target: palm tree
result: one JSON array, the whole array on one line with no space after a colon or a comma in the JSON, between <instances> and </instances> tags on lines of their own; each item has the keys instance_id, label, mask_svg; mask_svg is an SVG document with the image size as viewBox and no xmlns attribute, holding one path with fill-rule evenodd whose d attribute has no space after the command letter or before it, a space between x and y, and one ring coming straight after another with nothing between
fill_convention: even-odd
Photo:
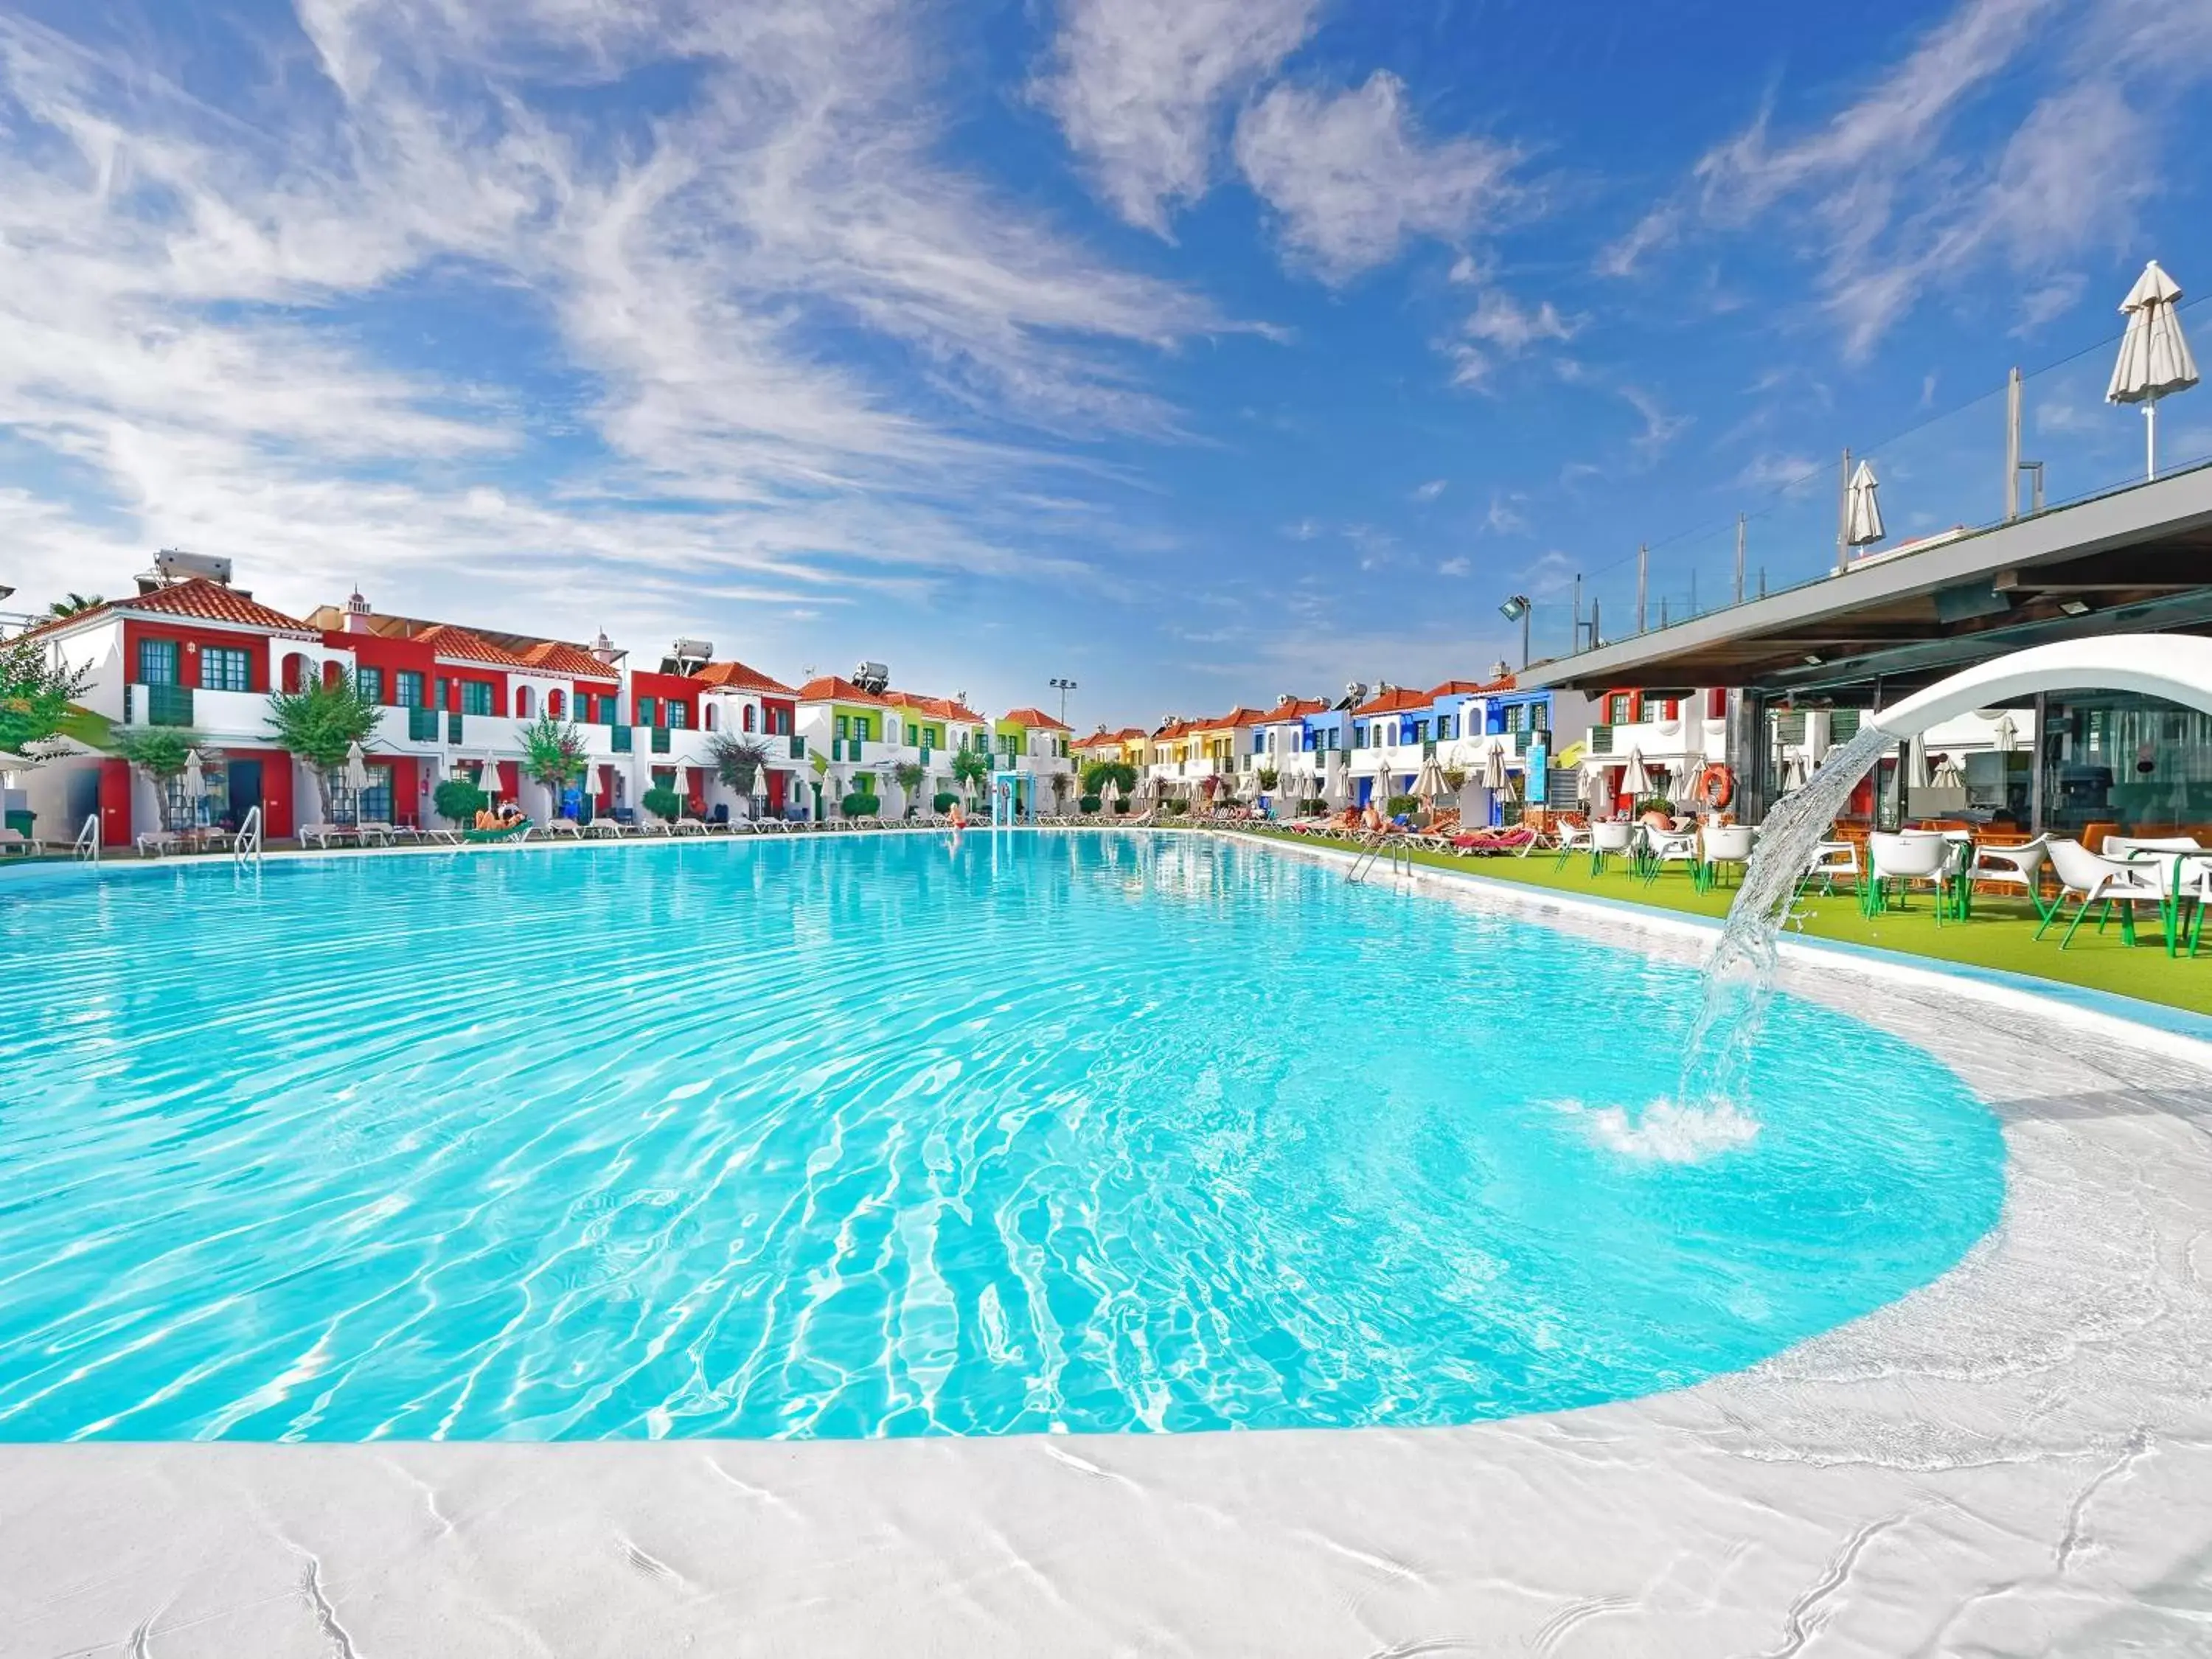
<instances>
[{"instance_id":1,"label":"palm tree","mask_svg":"<svg viewBox=\"0 0 2212 1659\"><path fill-rule=\"evenodd\" d=\"M988 779L991 769L988 758L986 755L973 749L963 748L954 755L951 765L953 776L973 799L979 785Z\"/></svg>"},{"instance_id":2,"label":"palm tree","mask_svg":"<svg viewBox=\"0 0 2212 1659\"><path fill-rule=\"evenodd\" d=\"M374 734L384 711L363 696L352 673L342 672L327 680L312 678L296 693L271 692L266 720L279 745L308 764L316 775L323 821L331 819L331 775L345 763L354 744L366 744Z\"/></svg>"},{"instance_id":3,"label":"palm tree","mask_svg":"<svg viewBox=\"0 0 2212 1659\"><path fill-rule=\"evenodd\" d=\"M558 816L562 792L583 773L588 760L588 750L583 735L576 726L562 721L550 714L542 714L519 734L523 751L521 772L546 788L552 801L551 814Z\"/></svg>"},{"instance_id":4,"label":"palm tree","mask_svg":"<svg viewBox=\"0 0 2212 1659\"><path fill-rule=\"evenodd\" d=\"M67 593L64 598L50 604L47 615L55 619L67 619L96 608L106 602L100 595L82 595L73 591Z\"/></svg>"}]
</instances>

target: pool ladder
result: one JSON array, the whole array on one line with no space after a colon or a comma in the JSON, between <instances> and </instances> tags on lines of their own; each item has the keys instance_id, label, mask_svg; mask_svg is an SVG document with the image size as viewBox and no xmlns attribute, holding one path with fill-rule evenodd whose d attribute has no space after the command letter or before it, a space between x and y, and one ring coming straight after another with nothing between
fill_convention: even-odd
<instances>
[{"instance_id":1,"label":"pool ladder","mask_svg":"<svg viewBox=\"0 0 2212 1659\"><path fill-rule=\"evenodd\" d=\"M234 841L234 857L236 863L242 865L251 861L258 865L262 858L264 828L262 808L257 805L249 810Z\"/></svg>"},{"instance_id":2,"label":"pool ladder","mask_svg":"<svg viewBox=\"0 0 2212 1659\"><path fill-rule=\"evenodd\" d=\"M100 823L99 814L95 811L86 818L72 844L72 857L80 860L98 862L100 851Z\"/></svg>"},{"instance_id":3,"label":"pool ladder","mask_svg":"<svg viewBox=\"0 0 2212 1659\"><path fill-rule=\"evenodd\" d=\"M1366 880L1385 859L1395 885L1410 881L1413 872L1412 849L1398 839L1382 840L1370 848L1357 860L1346 877L1347 884L1358 884Z\"/></svg>"}]
</instances>

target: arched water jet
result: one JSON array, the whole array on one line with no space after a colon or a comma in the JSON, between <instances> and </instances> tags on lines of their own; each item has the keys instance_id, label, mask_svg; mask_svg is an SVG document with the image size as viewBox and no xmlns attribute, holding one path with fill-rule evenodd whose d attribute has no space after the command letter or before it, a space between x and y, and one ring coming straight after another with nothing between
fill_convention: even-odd
<instances>
[{"instance_id":1,"label":"arched water jet","mask_svg":"<svg viewBox=\"0 0 2212 1659\"><path fill-rule=\"evenodd\" d=\"M2120 635L2032 647L1961 672L1869 717L1854 738L1832 752L1806 786L1786 798L1771 812L1706 967L1707 996L1690 1043L1684 1081L1685 1097L1729 1094L1733 1068L1747 1053L1771 984L1778 937L1815 848L1848 798L1887 750L1949 718L2009 699L2052 690L2119 690L2153 696L2212 714L2212 639L2176 635ZM1748 976L1748 998L1732 1012L1730 983Z\"/></svg>"}]
</instances>

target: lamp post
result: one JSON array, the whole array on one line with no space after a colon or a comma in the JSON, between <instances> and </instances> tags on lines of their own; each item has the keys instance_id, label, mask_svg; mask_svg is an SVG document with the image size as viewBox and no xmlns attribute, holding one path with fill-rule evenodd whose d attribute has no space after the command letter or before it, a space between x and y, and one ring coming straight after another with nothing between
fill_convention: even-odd
<instances>
[{"instance_id":1,"label":"lamp post","mask_svg":"<svg viewBox=\"0 0 2212 1659\"><path fill-rule=\"evenodd\" d=\"M1525 671L1528 667L1529 656L1530 618L1533 607L1531 600L1526 596L1516 594L1499 605L1499 612L1508 622L1519 621L1522 631L1522 668Z\"/></svg>"},{"instance_id":2,"label":"lamp post","mask_svg":"<svg viewBox=\"0 0 2212 1659\"><path fill-rule=\"evenodd\" d=\"M1078 689L1078 683L1070 678L1054 677L1048 681L1048 686L1060 691L1060 716L1062 726L1066 725L1066 699L1068 691Z\"/></svg>"}]
</instances>

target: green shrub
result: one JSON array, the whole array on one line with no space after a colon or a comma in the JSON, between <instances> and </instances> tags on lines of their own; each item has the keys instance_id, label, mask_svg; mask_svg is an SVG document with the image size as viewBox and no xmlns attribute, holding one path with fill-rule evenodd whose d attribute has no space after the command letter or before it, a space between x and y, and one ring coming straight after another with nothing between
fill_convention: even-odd
<instances>
[{"instance_id":1,"label":"green shrub","mask_svg":"<svg viewBox=\"0 0 2212 1659\"><path fill-rule=\"evenodd\" d=\"M1299 802L1301 813L1305 816L1316 816L1327 811L1327 801L1321 797L1312 797Z\"/></svg>"},{"instance_id":2,"label":"green shrub","mask_svg":"<svg viewBox=\"0 0 2212 1659\"><path fill-rule=\"evenodd\" d=\"M687 805L685 799L672 787L657 787L645 791L641 798L641 803L649 812L664 820L673 821L684 815Z\"/></svg>"},{"instance_id":3,"label":"green shrub","mask_svg":"<svg viewBox=\"0 0 2212 1659\"><path fill-rule=\"evenodd\" d=\"M1094 794L1085 794L1079 798L1079 810L1085 814L1096 814L1100 811L1102 803L1100 796Z\"/></svg>"},{"instance_id":4,"label":"green shrub","mask_svg":"<svg viewBox=\"0 0 2212 1659\"><path fill-rule=\"evenodd\" d=\"M1112 781L1124 799L1134 793L1138 781L1134 767L1124 762L1099 760L1085 763L1078 775L1084 793L1103 796L1105 782Z\"/></svg>"},{"instance_id":5,"label":"green shrub","mask_svg":"<svg viewBox=\"0 0 2212 1659\"><path fill-rule=\"evenodd\" d=\"M1396 795L1389 798L1385 809L1388 815L1393 817L1413 813L1421 809L1421 803L1419 798L1412 795Z\"/></svg>"},{"instance_id":6,"label":"green shrub","mask_svg":"<svg viewBox=\"0 0 2212 1659\"><path fill-rule=\"evenodd\" d=\"M940 792L933 796L933 805L934 811L940 815L948 814L959 800L958 795L951 792Z\"/></svg>"},{"instance_id":7,"label":"green shrub","mask_svg":"<svg viewBox=\"0 0 2212 1659\"><path fill-rule=\"evenodd\" d=\"M444 779L436 786L433 794L433 804L439 815L453 823L465 827L473 826L478 813L488 808L490 797L470 779L460 775Z\"/></svg>"},{"instance_id":8,"label":"green shrub","mask_svg":"<svg viewBox=\"0 0 2212 1659\"><path fill-rule=\"evenodd\" d=\"M1672 817L1674 812L1674 806L1666 797L1654 794L1638 799L1632 806L1632 816L1640 817L1646 812L1654 811Z\"/></svg>"},{"instance_id":9,"label":"green shrub","mask_svg":"<svg viewBox=\"0 0 2212 1659\"><path fill-rule=\"evenodd\" d=\"M1273 792L1279 780L1279 773L1273 769L1261 769L1255 775L1261 791L1270 793Z\"/></svg>"},{"instance_id":10,"label":"green shrub","mask_svg":"<svg viewBox=\"0 0 2212 1659\"><path fill-rule=\"evenodd\" d=\"M856 792L844 797L841 804L843 813L848 817L878 815L880 809L880 798L873 793Z\"/></svg>"}]
</instances>

